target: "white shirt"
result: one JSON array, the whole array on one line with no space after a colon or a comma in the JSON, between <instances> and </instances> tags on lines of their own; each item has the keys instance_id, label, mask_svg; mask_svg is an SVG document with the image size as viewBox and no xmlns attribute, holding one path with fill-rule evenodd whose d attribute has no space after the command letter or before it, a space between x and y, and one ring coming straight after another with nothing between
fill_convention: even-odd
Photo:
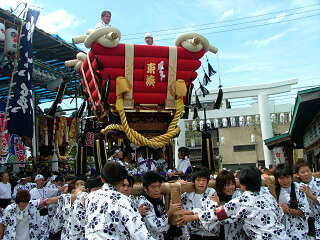
<instances>
[{"instance_id":1,"label":"white shirt","mask_svg":"<svg viewBox=\"0 0 320 240\"><path fill-rule=\"evenodd\" d=\"M29 225L29 219L28 208L27 208L22 211L17 208L17 218L16 233L16 240L30 240ZM18 217L19 215L22 217Z\"/></svg>"},{"instance_id":2,"label":"white shirt","mask_svg":"<svg viewBox=\"0 0 320 240\"><path fill-rule=\"evenodd\" d=\"M282 188L282 186L280 192L279 197L279 201L278 199L279 204L284 203L284 204L288 204L290 200L291 187L287 188Z\"/></svg>"},{"instance_id":3,"label":"white shirt","mask_svg":"<svg viewBox=\"0 0 320 240\"><path fill-rule=\"evenodd\" d=\"M250 239L259 240L263 239L274 240L288 240L284 226L281 222L281 218L283 217L283 212L271 194L267 194L263 191L257 192L253 192L245 191L238 197L230 201L224 205L225 214L229 217L226 220L230 223L243 224L243 229L248 237ZM219 223L217 212L207 208L207 210L198 209L194 209L193 212L198 214L200 222L204 228L210 230L215 225ZM304 238L295 238L298 239L306 239Z\"/></svg>"},{"instance_id":4,"label":"white shirt","mask_svg":"<svg viewBox=\"0 0 320 240\"><path fill-rule=\"evenodd\" d=\"M145 224L142 222L141 217L137 210L131 207L130 201L128 197L116 191L114 187L106 183L105 183L101 189L88 194L88 201L86 205L86 218L85 237L89 240L103 240L107 239L112 240L155 240L147 230Z\"/></svg>"},{"instance_id":5,"label":"white shirt","mask_svg":"<svg viewBox=\"0 0 320 240\"><path fill-rule=\"evenodd\" d=\"M0 182L0 199L11 199L11 184L9 183L4 184L3 182Z\"/></svg>"},{"instance_id":6,"label":"white shirt","mask_svg":"<svg viewBox=\"0 0 320 240\"><path fill-rule=\"evenodd\" d=\"M187 157L184 159L179 159L179 161L176 168L178 172L179 171L180 171L184 173L185 174L188 168L191 168L191 164L189 158Z\"/></svg>"},{"instance_id":7,"label":"white shirt","mask_svg":"<svg viewBox=\"0 0 320 240\"><path fill-rule=\"evenodd\" d=\"M56 189L44 187L45 188L38 189L40 188L34 188L30 190L31 199L33 200L42 199L40 200L52 197L57 196L58 190Z\"/></svg>"},{"instance_id":8,"label":"white shirt","mask_svg":"<svg viewBox=\"0 0 320 240\"><path fill-rule=\"evenodd\" d=\"M211 211L215 211L213 210L218 207L217 203L209 198L217 194L215 190L215 189L208 187L204 193L200 194L198 194L194 192L183 193L181 197L182 207L184 209L188 210L192 210L195 208L199 208L205 211L205 210L210 209ZM213 227L209 231L203 227L200 221L196 221L191 223L187 225L190 233L193 234L201 236L218 236L219 234L220 229L220 225L213 225Z\"/></svg>"},{"instance_id":9,"label":"white shirt","mask_svg":"<svg viewBox=\"0 0 320 240\"><path fill-rule=\"evenodd\" d=\"M111 25L109 24L107 24L102 21L98 23L97 23L95 27L96 29L101 28L107 27L111 27Z\"/></svg>"}]
</instances>

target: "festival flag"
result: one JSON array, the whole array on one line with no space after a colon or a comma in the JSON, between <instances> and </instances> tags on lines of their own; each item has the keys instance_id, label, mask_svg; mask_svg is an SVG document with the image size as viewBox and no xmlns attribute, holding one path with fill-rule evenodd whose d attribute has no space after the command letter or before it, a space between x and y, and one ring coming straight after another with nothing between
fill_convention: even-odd
<instances>
[{"instance_id":1,"label":"festival flag","mask_svg":"<svg viewBox=\"0 0 320 240\"><path fill-rule=\"evenodd\" d=\"M28 9L26 19L23 23L20 39L20 53L17 70L14 74L12 85L12 92L13 96L9 98L9 105L7 110L9 114L8 129L9 133L27 137L32 138L33 134L33 119L32 96L32 75L33 67L32 48L32 44L33 34L36 23L39 16L40 12L32 9Z\"/></svg>"}]
</instances>

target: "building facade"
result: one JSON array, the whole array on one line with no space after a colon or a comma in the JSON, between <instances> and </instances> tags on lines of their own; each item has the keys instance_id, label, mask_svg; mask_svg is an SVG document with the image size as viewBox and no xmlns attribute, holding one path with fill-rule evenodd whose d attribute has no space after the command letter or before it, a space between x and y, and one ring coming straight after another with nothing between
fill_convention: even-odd
<instances>
[{"instance_id":1,"label":"building facade","mask_svg":"<svg viewBox=\"0 0 320 240\"><path fill-rule=\"evenodd\" d=\"M264 166L263 142L262 138L261 127L259 119L259 114L247 115L239 115L242 113L248 112L249 109L245 108L239 108L232 111L240 113L230 117L212 118L207 118L207 124L212 126L210 131L213 138L213 144L215 159L215 166L220 168L226 168L235 170L249 166ZM185 145L191 149L191 159L193 164L196 165L200 163L201 159L201 155L202 137L201 132L196 129L194 120L185 120ZM273 135L278 135L284 132L288 131L290 125L291 115L290 116L291 105L279 105L274 108L279 110L279 112L275 112L269 115L272 122L273 130ZM208 111L209 115L219 115L215 112L222 111L226 112L226 109L216 110ZM250 111L254 113L254 105ZM203 125L200 119L199 126ZM276 164L277 160L272 159ZM286 157L282 155L281 157Z\"/></svg>"}]
</instances>

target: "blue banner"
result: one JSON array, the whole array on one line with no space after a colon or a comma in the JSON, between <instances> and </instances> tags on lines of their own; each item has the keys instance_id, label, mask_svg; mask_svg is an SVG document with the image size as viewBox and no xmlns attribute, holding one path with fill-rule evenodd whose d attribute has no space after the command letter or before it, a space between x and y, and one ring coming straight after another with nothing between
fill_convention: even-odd
<instances>
[{"instance_id":1,"label":"blue banner","mask_svg":"<svg viewBox=\"0 0 320 240\"><path fill-rule=\"evenodd\" d=\"M12 90L12 96L9 101L8 111L9 115L8 128L9 133L14 134L21 136L33 137L33 119L32 96L32 75L33 69L32 48L32 44L33 34L36 23L39 16L40 12L32 9L28 9L27 13L26 20L23 24L22 30L20 38L20 53L17 70L14 76Z\"/></svg>"}]
</instances>

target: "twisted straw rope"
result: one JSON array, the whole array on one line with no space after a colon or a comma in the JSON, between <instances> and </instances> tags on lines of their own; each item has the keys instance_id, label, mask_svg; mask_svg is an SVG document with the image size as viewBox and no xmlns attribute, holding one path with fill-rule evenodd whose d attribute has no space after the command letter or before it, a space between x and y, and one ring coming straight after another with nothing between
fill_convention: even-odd
<instances>
[{"instance_id":1,"label":"twisted straw rope","mask_svg":"<svg viewBox=\"0 0 320 240\"><path fill-rule=\"evenodd\" d=\"M134 144L140 146L146 146L154 148L161 148L167 144L169 143L170 139L177 135L178 134L180 130L177 126L178 122L180 119L184 110L183 105L179 107L176 110L174 117L171 122L166 133L162 135L149 139L145 137L136 131L130 128L129 126L126 118L124 109L118 110L120 117L122 125L116 124L114 124L108 125L105 129L101 130L101 133L104 134L111 130L116 130L125 132L125 133L130 141ZM176 101L182 101L182 99L180 99Z\"/></svg>"}]
</instances>

